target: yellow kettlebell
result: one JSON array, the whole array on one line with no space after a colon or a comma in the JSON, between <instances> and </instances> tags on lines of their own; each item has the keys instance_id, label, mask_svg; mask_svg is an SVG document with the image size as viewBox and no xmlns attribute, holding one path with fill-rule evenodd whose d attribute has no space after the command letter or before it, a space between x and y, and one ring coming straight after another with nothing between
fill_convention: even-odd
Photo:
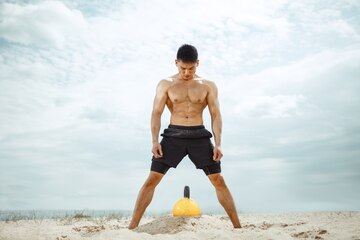
<instances>
[{"instance_id":1,"label":"yellow kettlebell","mask_svg":"<svg viewBox=\"0 0 360 240\"><path fill-rule=\"evenodd\" d=\"M184 191L184 198L180 199L181 200L177 201L173 208L173 216L200 216L200 208L199 206L194 200L190 199L190 190L189 186L185 186Z\"/></svg>"}]
</instances>

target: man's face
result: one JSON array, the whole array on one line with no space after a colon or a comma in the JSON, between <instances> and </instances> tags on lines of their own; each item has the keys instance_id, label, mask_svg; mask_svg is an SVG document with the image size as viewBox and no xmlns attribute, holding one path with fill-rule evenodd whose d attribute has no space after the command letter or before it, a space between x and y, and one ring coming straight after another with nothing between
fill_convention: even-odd
<instances>
[{"instance_id":1,"label":"man's face","mask_svg":"<svg viewBox=\"0 0 360 240\"><path fill-rule=\"evenodd\" d=\"M183 61L179 60L175 60L176 66L178 67L179 73L183 80L185 80L185 81L193 79L194 76L196 72L196 68L198 65L199 64L199 60L193 63L184 63Z\"/></svg>"}]
</instances>

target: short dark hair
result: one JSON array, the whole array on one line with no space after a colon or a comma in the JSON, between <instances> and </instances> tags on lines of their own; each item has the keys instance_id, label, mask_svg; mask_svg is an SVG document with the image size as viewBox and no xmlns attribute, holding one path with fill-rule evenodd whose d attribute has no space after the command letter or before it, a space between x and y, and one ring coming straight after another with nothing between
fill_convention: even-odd
<instances>
[{"instance_id":1,"label":"short dark hair","mask_svg":"<svg viewBox=\"0 0 360 240\"><path fill-rule=\"evenodd\" d=\"M177 56L177 60L180 60L186 63L193 63L197 61L198 59L198 54L197 49L193 46L188 44L184 44L178 49Z\"/></svg>"}]
</instances>

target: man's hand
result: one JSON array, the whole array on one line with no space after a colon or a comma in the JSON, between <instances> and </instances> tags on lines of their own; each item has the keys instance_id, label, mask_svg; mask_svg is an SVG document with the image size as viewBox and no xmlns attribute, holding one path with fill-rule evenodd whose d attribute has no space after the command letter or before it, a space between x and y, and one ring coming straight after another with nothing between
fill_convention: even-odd
<instances>
[{"instance_id":1,"label":"man's hand","mask_svg":"<svg viewBox=\"0 0 360 240\"><path fill-rule=\"evenodd\" d=\"M161 158L163 155L162 148L160 144L158 143L154 143L152 148L152 152L155 158Z\"/></svg>"},{"instance_id":2,"label":"man's hand","mask_svg":"<svg viewBox=\"0 0 360 240\"><path fill-rule=\"evenodd\" d=\"M222 151L220 146L216 146L215 148L214 146L213 153L214 153L213 156L213 160L217 162L219 162L223 155Z\"/></svg>"}]
</instances>

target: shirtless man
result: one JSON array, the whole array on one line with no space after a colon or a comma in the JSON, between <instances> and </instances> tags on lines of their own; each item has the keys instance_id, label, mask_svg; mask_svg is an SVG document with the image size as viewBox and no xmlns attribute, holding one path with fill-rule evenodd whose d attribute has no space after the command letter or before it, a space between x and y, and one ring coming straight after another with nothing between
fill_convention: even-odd
<instances>
[{"instance_id":1,"label":"shirtless man","mask_svg":"<svg viewBox=\"0 0 360 240\"><path fill-rule=\"evenodd\" d=\"M130 224L128 229L133 229L137 227L147 207L151 201L156 187L170 167L176 167L187 154L196 167L203 170L215 188L218 199L230 218L234 228L241 228L234 201L230 192L221 174L220 160L223 156L221 148L221 136L222 122L217 94L217 88L215 83L204 79L195 74L199 62L196 48L190 45L185 44L179 48L175 62L179 73L173 76L168 80L161 80L157 87L153 107L151 122L152 140L153 144L152 151L153 155L151 169L149 176L140 190L135 206ZM170 124L168 128L164 130L162 141L158 141L161 124L161 118L165 105L166 105L171 113ZM207 105L211 116L212 130L214 135L215 147L211 142L212 134L204 128L202 113Z\"/></svg>"}]
</instances>

